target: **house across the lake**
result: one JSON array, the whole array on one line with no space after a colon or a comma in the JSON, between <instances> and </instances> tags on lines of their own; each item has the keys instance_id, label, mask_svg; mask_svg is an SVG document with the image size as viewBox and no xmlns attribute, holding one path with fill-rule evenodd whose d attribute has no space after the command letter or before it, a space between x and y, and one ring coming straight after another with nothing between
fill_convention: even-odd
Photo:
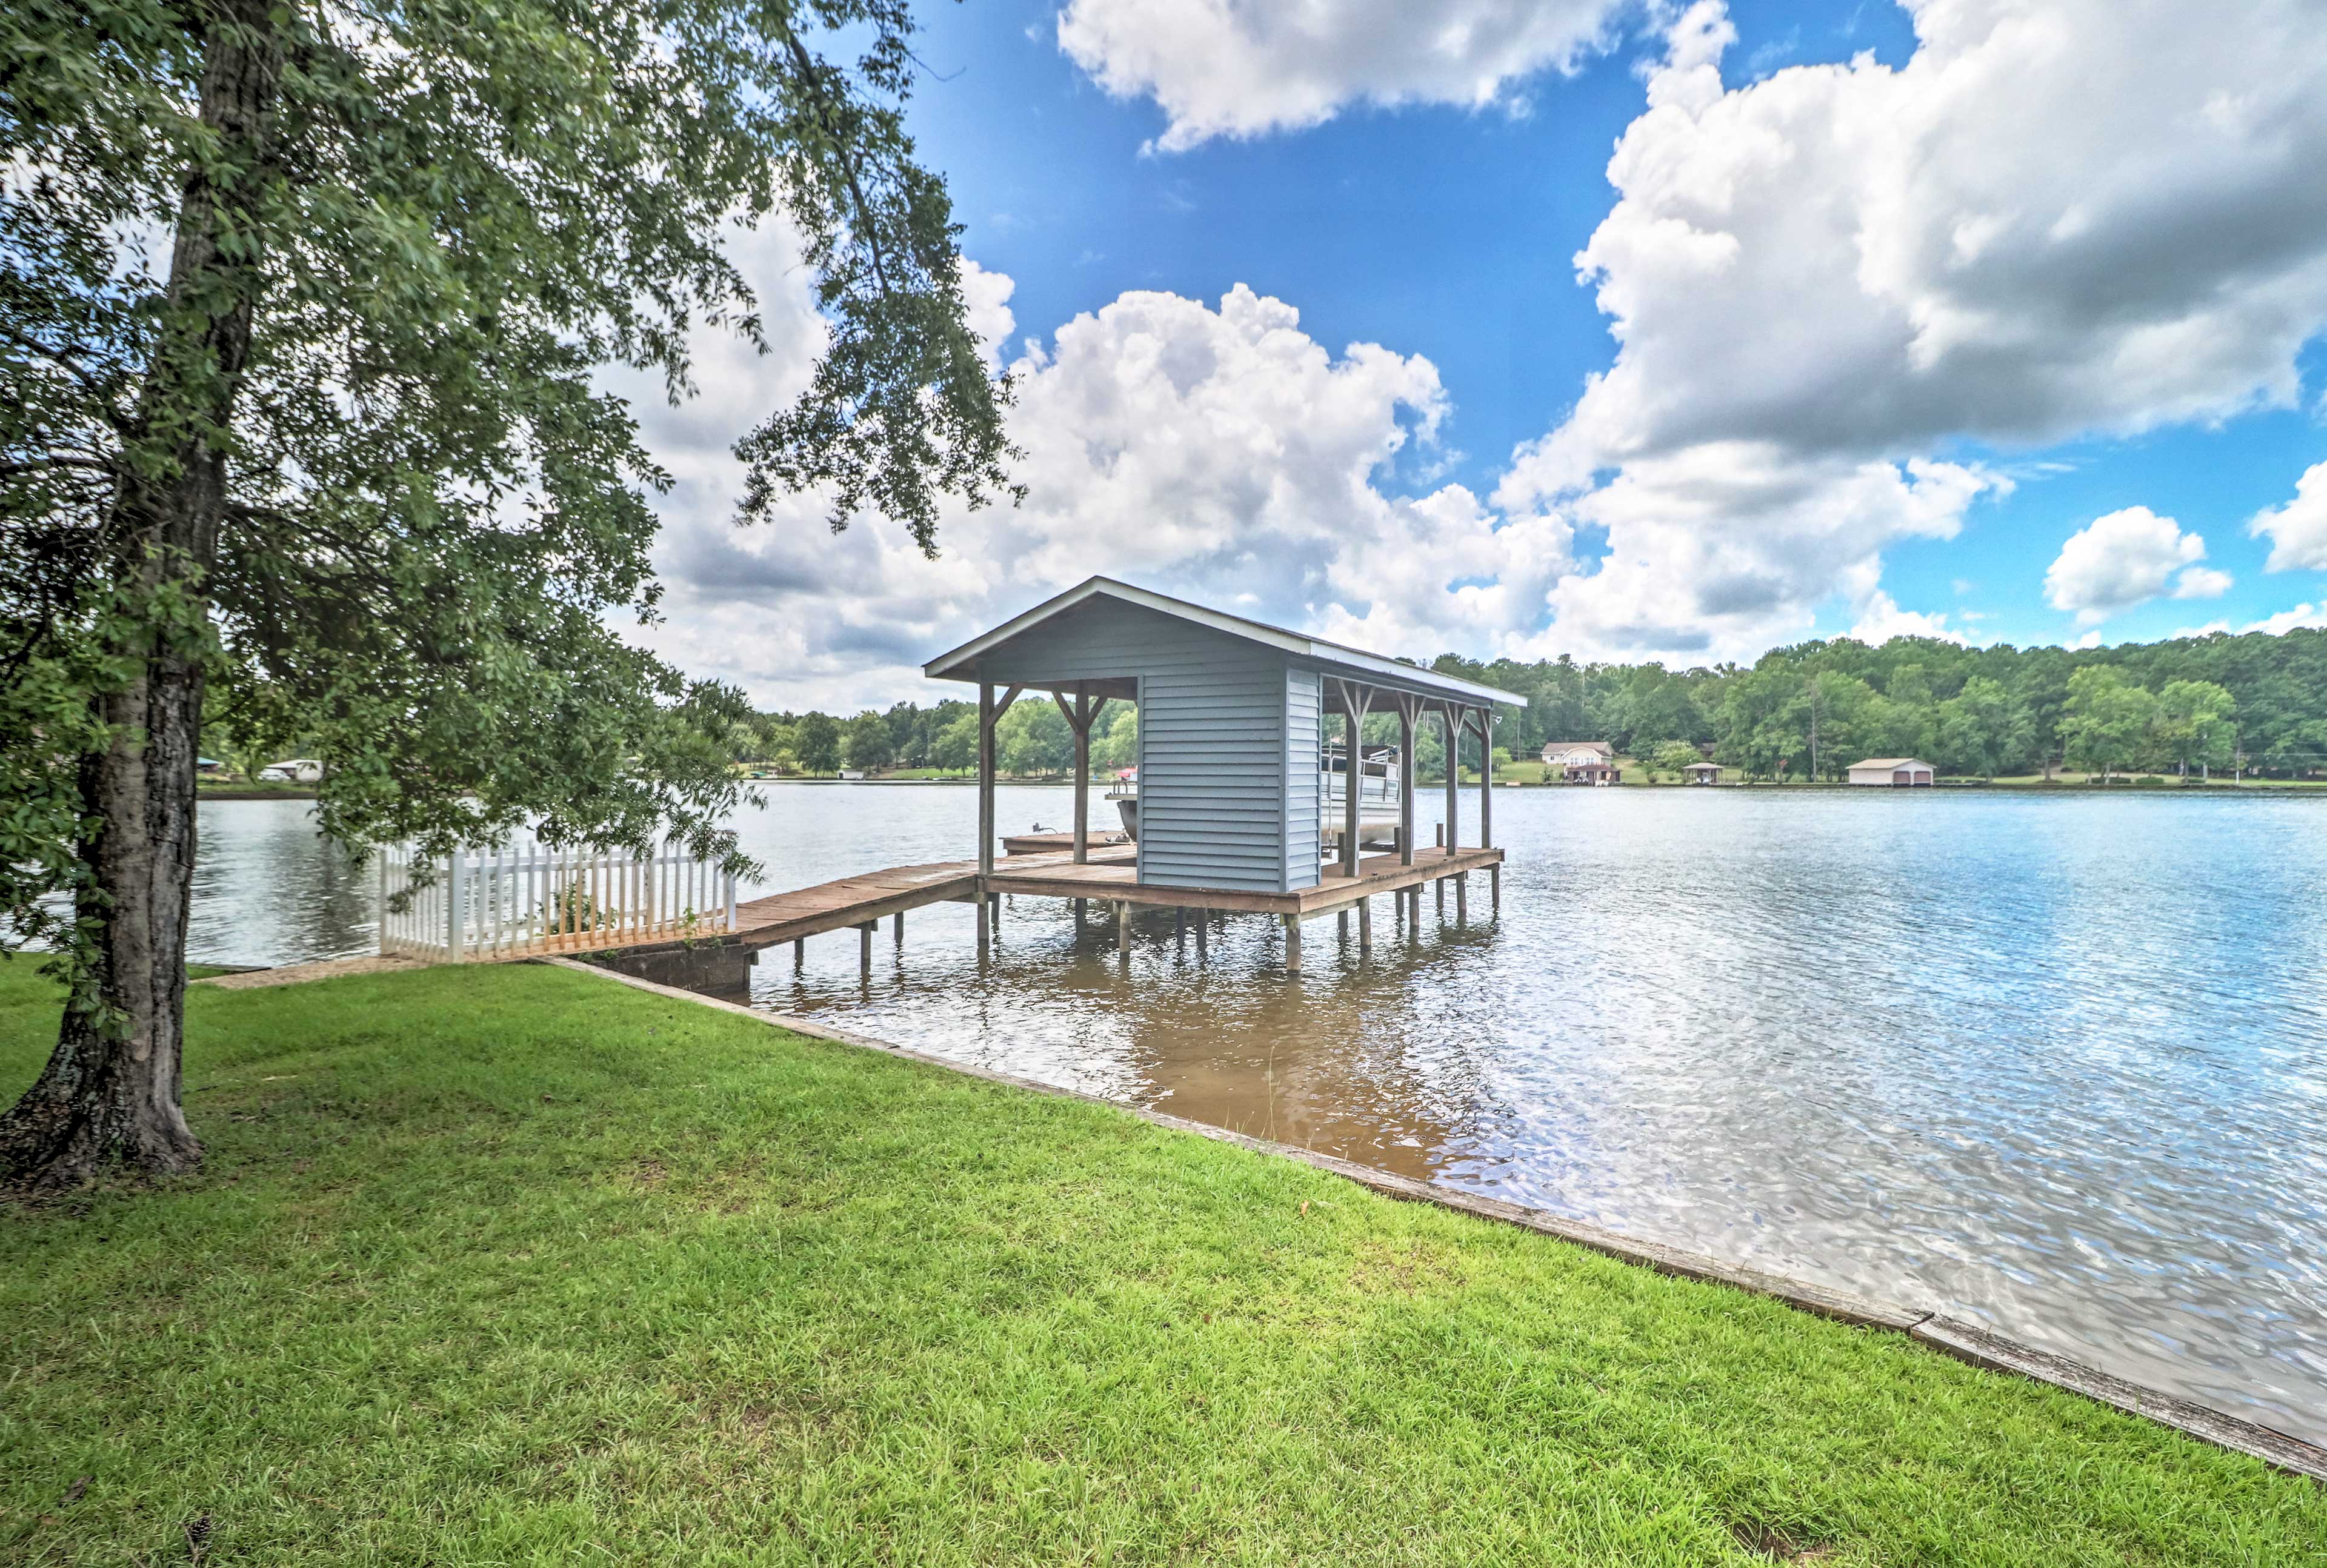
<instances>
[{"instance_id":1,"label":"house across the lake","mask_svg":"<svg viewBox=\"0 0 2327 1568\"><path fill-rule=\"evenodd\" d=\"M1606 742L1555 742L1545 744L1541 755L1545 766L1559 770L1564 782L1577 784L1620 783L1621 771L1614 766L1614 749Z\"/></svg>"},{"instance_id":2,"label":"house across the lake","mask_svg":"<svg viewBox=\"0 0 2327 1568\"><path fill-rule=\"evenodd\" d=\"M1721 770L1720 765L1708 761L1701 761L1688 765L1684 770L1688 784L1708 786L1717 784Z\"/></svg>"},{"instance_id":3,"label":"house across the lake","mask_svg":"<svg viewBox=\"0 0 2327 1568\"><path fill-rule=\"evenodd\" d=\"M1856 786L1902 788L1929 787L1934 784L1935 770L1931 763L1911 758L1865 759L1847 770L1847 783Z\"/></svg>"}]
</instances>

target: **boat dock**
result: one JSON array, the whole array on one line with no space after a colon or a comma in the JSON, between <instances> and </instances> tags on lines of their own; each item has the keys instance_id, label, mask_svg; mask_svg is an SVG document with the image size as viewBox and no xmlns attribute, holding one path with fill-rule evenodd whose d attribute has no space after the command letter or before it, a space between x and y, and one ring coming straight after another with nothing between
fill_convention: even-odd
<instances>
[{"instance_id":1,"label":"boat dock","mask_svg":"<svg viewBox=\"0 0 2327 1568\"><path fill-rule=\"evenodd\" d=\"M988 929L999 933L1003 898L1045 897L1072 901L1079 921L1096 905L1116 931L1118 952L1128 954L1135 911L1173 910L1184 935L1190 914L1255 913L1276 917L1285 924L1288 973L1301 969L1303 921L1333 913L1345 922L1355 913L1360 954L1371 951L1373 897L1378 893L1410 900L1407 917L1418 929L1423 888L1435 885L1442 910L1452 886L1457 919L1467 919L1470 873L1487 873L1490 909L1499 906L1502 850L1490 847L1423 848L1406 863L1397 853L1363 856L1354 878L1337 861L1323 867L1316 885L1283 892L1158 886L1137 882L1135 845L1091 845L1083 862L1042 842L1049 835L1027 835L1006 841L1041 846L1005 856L987 873L972 860L893 867L738 903L734 929L708 940L659 942L629 947L600 957L639 973L733 968L756 963L762 950L790 942L798 962L809 938L849 930L858 932L861 966L869 975L878 925L887 919L900 945L906 913L942 902L984 904ZM1199 957L1206 952L1209 927L1201 919L1192 922Z\"/></svg>"},{"instance_id":2,"label":"boat dock","mask_svg":"<svg viewBox=\"0 0 2327 1568\"><path fill-rule=\"evenodd\" d=\"M1253 621L1096 576L923 666L926 676L977 686L977 859L882 870L739 905L716 942L664 944L667 961L730 983L768 946L847 929L859 932L862 970L869 976L875 929L887 917L901 946L905 913L940 901L972 903L980 953L998 930L1005 897L1067 899L1079 925L1097 902L1114 923L1119 952L1128 955L1134 910L1172 909L1182 934L1192 910L1200 958L1211 916L1254 912L1283 921L1286 972L1301 970L1303 921L1337 913L1345 935L1354 914L1360 956L1370 952L1373 895L1406 899L1407 930L1419 928L1422 887L1435 885L1442 910L1452 882L1457 919L1466 919L1471 873L1486 873L1490 910L1500 909L1502 850L1492 845L1492 788L1480 791L1476 844L1463 845L1458 765L1466 742L1490 759L1497 706L1524 706L1526 697L1443 672ZM1002 836L996 818L997 724L1023 692L1048 692L1073 736L1072 831ZM1092 731L1111 702L1133 703L1138 717L1136 768L1117 775L1125 835L1093 833L1089 819ZM1437 845L1421 845L1415 814L1416 730L1433 718L1441 726L1445 806ZM1397 723L1395 746L1365 738L1369 714Z\"/></svg>"}]
</instances>

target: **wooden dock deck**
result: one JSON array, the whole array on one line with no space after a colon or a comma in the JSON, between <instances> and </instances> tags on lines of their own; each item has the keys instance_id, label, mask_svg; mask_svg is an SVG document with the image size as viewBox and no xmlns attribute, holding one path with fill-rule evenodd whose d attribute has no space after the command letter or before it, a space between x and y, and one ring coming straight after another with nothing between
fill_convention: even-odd
<instances>
[{"instance_id":1,"label":"wooden dock deck","mask_svg":"<svg viewBox=\"0 0 2327 1568\"><path fill-rule=\"evenodd\" d=\"M739 903L733 939L754 948L869 924L937 902L973 901L978 894L979 869L975 860L891 868ZM1039 866L1057 866L1077 871L1117 870L1132 875L1133 846L1090 845L1091 864L1074 867L1070 850L1010 857Z\"/></svg>"},{"instance_id":2,"label":"wooden dock deck","mask_svg":"<svg viewBox=\"0 0 2327 1568\"><path fill-rule=\"evenodd\" d=\"M1004 855L1011 857L1071 851L1073 835L1070 831L1058 830L1004 835L1002 841ZM1095 854L1101 850L1126 849L1135 851L1135 846L1128 835L1120 832L1104 833L1093 831L1089 837L1089 850Z\"/></svg>"},{"instance_id":3,"label":"wooden dock deck","mask_svg":"<svg viewBox=\"0 0 2327 1568\"><path fill-rule=\"evenodd\" d=\"M1502 849L1472 847L1417 849L1413 865L1402 864L1395 853L1364 856L1356 877L1346 876L1337 862L1322 865L1317 885L1284 893L1139 884L1129 859L1078 866L1050 856L1021 866L1016 856L998 865L986 882L990 891L1118 901L1141 906L1311 916L1330 912L1374 894L1409 889L1474 871L1495 871L1505 860Z\"/></svg>"},{"instance_id":4,"label":"wooden dock deck","mask_svg":"<svg viewBox=\"0 0 2327 1568\"><path fill-rule=\"evenodd\" d=\"M1372 895L1388 894L1410 901L1410 918L1419 924L1421 888L1435 883L1443 912L1447 885L1453 886L1456 919L1466 919L1469 873L1481 870L1491 876L1491 907L1499 906L1503 850L1494 847L1420 848L1408 864L1394 853L1361 856L1354 877L1337 861L1325 863L1315 886L1283 892L1140 884L1138 881L1135 844L1091 844L1086 863L1075 863L1070 849L1039 848L1009 855L983 875L974 860L889 868L743 902L736 909L735 929L712 945L735 963L756 962L759 950L790 941L799 955L808 938L848 929L859 931L861 963L870 974L874 933L883 918L892 920L901 943L904 914L948 901L985 905L982 930L997 928L1003 896L1052 897L1074 901L1079 921L1091 903L1099 903L1117 929L1118 949L1128 952L1133 911L1169 909L1178 913L1183 932L1192 922L1200 957L1206 947L1206 919L1187 920L1189 914L1257 913L1280 919L1285 926L1286 969L1301 969L1301 922L1324 914L1357 915L1360 952L1370 950ZM700 943L655 943L619 950L624 960L701 959Z\"/></svg>"}]
</instances>

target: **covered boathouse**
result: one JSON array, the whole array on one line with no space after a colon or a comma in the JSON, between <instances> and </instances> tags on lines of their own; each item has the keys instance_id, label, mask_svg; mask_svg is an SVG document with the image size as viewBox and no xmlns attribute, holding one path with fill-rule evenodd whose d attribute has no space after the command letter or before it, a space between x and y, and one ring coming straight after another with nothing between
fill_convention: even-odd
<instances>
[{"instance_id":1,"label":"covered boathouse","mask_svg":"<svg viewBox=\"0 0 2327 1568\"><path fill-rule=\"evenodd\" d=\"M1272 913L1285 920L1288 967L1299 967L1301 919L1355 909L1361 947L1369 947L1372 894L1410 897L1417 922L1422 886L1453 880L1459 914L1472 871L1486 871L1498 904L1502 852L1492 845L1492 789L1481 789L1475 844L1463 845L1455 770L1449 769L1442 842L1416 844L1413 742L1422 724L1438 725L1451 759L1462 736L1475 733L1491 758L1495 706L1525 705L1513 694L1096 576L926 664L926 676L978 686L978 920L981 947L1005 893L1055 896L1110 904L1122 943L1135 906ZM1076 734L1072 856L1021 868L995 862L995 725L1018 695L1028 689L1051 693ZM1090 863L1089 738L1093 719L1114 699L1138 705L1138 834L1132 864ZM1372 713L1392 713L1399 723L1397 819L1386 853L1366 854L1367 843L1383 843L1379 825L1360 821L1361 789L1340 783L1327 770L1347 764L1325 743L1328 715L1345 715L1350 734Z\"/></svg>"}]
</instances>

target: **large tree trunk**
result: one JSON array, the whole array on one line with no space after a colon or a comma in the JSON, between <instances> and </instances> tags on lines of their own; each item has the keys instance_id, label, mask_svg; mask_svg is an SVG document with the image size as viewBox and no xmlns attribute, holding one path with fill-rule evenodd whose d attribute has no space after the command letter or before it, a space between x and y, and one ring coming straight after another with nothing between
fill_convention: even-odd
<instances>
[{"instance_id":1,"label":"large tree trunk","mask_svg":"<svg viewBox=\"0 0 2327 1568\"><path fill-rule=\"evenodd\" d=\"M253 207L269 171L268 124L283 66L264 0L231 0L210 14L199 113L218 137L218 162L190 172L182 191L163 330L144 391L106 538L110 571L131 626L121 650L138 673L96 700L110 744L80 762L81 798L98 827L83 854L91 876L77 910L96 941L77 974L55 1050L39 1081L0 1122L0 1183L21 1191L78 1186L113 1167L161 1175L191 1169L201 1153L179 1106L186 930L195 839L195 794L208 626L204 581L216 558L227 494L226 434L250 347L261 258L250 248L256 223L237 224L243 242L230 255L220 248L221 212Z\"/></svg>"}]
</instances>

